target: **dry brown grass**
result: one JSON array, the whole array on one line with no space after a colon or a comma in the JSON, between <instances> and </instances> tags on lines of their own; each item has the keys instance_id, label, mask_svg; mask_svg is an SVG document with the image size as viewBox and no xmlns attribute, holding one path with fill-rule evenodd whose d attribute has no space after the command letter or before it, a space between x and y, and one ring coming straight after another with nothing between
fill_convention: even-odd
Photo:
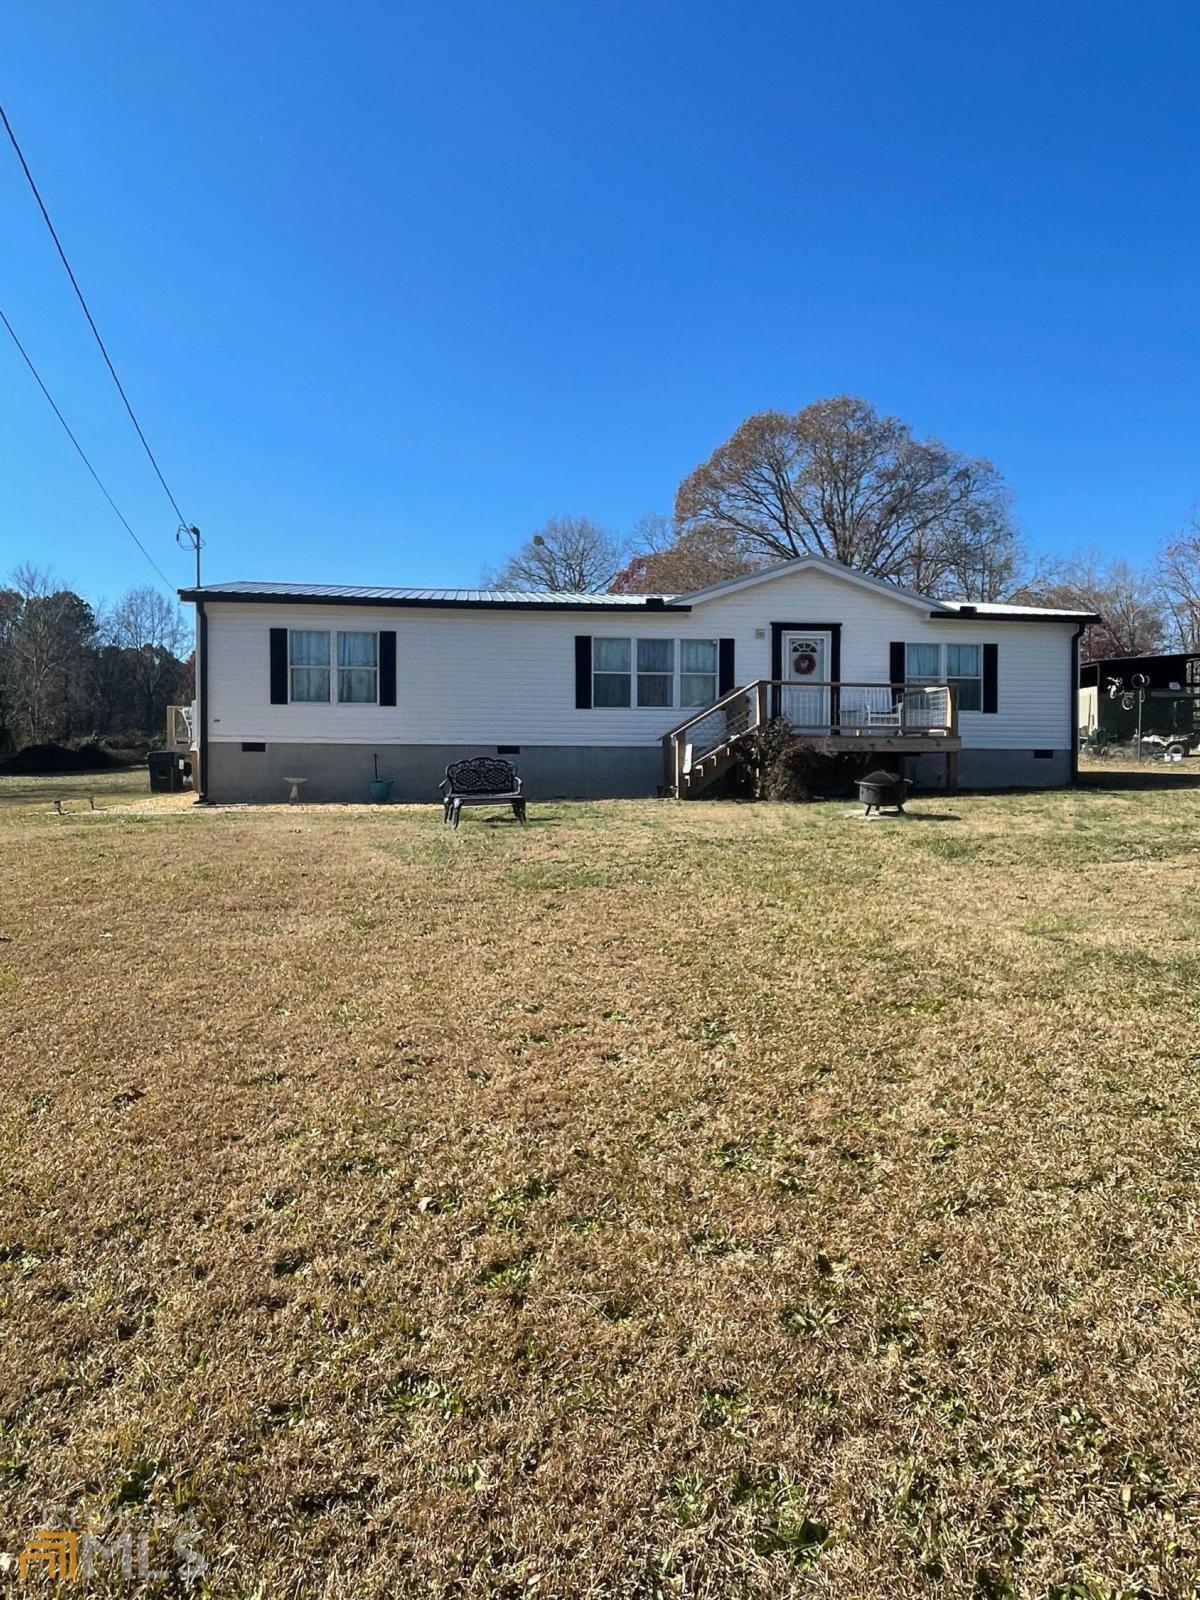
<instances>
[{"instance_id":1,"label":"dry brown grass","mask_svg":"<svg viewBox=\"0 0 1200 1600\"><path fill-rule=\"evenodd\" d=\"M194 1517L212 1596L1057 1596L1195 1595L1200 1366L1197 792L1178 783L1163 790L982 797L917 804L955 819L861 825L846 808L650 803L535 806L527 830L470 814L451 836L431 808L198 812L174 796L63 819L15 806L0 813L3 1211L0 1221L0 1537L11 1552L40 1526Z\"/></svg>"}]
</instances>

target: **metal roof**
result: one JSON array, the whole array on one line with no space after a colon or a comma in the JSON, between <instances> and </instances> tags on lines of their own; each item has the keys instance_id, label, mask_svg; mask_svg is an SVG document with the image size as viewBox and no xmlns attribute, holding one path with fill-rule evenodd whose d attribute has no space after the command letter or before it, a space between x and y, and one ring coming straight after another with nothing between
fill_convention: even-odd
<instances>
[{"instance_id":1,"label":"metal roof","mask_svg":"<svg viewBox=\"0 0 1200 1600\"><path fill-rule=\"evenodd\" d=\"M179 594L183 600L280 601L286 602L431 607L610 610L687 610L691 607L677 602L673 596L605 593L537 593L509 590L453 588L409 588L239 581L180 589Z\"/></svg>"},{"instance_id":2,"label":"metal roof","mask_svg":"<svg viewBox=\"0 0 1200 1600\"><path fill-rule=\"evenodd\" d=\"M978 602L946 600L933 602L937 609L930 614L934 618L950 616L969 619L973 616L997 620L1010 620L1097 622L1101 619L1095 613L1046 607L992 602Z\"/></svg>"},{"instance_id":3,"label":"metal roof","mask_svg":"<svg viewBox=\"0 0 1200 1600\"><path fill-rule=\"evenodd\" d=\"M396 607L619 611L639 610L689 612L698 603L743 586L768 579L790 569L811 565L827 568L885 592L890 591L915 604L928 606L931 620L968 619L1086 623L1100 620L1095 614L1052 608L997 603L926 599L881 580L850 572L840 564L813 557L806 557L701 590L682 595L548 592L543 593L496 589L391 587L240 581L179 589L179 596L186 601L287 602L298 604L333 604Z\"/></svg>"}]
</instances>

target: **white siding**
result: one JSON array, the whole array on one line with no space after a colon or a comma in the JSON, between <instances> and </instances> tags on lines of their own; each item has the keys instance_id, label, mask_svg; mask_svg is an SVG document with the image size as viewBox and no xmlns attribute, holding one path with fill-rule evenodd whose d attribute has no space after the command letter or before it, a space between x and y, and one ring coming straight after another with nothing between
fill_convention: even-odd
<instances>
[{"instance_id":1,"label":"white siding","mask_svg":"<svg viewBox=\"0 0 1200 1600\"><path fill-rule=\"evenodd\" d=\"M1072 624L976 620L934 623L913 605L811 569L786 575L701 603L688 613L428 609L208 603L210 739L285 742L445 744L653 745L688 713L678 708L575 709L574 637L578 635L736 639L736 682L771 675L771 622L842 623L841 679L887 682L890 641L995 642L998 646L998 712L961 714L963 745L987 748L1069 748L1073 715L1068 686ZM269 703L269 628L288 626L395 630L397 637L397 707Z\"/></svg>"}]
</instances>

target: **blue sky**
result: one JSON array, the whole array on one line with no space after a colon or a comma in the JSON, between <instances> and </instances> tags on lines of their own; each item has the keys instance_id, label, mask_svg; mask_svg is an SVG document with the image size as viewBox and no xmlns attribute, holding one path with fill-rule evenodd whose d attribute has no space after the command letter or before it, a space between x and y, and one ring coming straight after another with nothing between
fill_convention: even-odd
<instances>
[{"instance_id":1,"label":"blue sky","mask_svg":"<svg viewBox=\"0 0 1200 1600\"><path fill-rule=\"evenodd\" d=\"M450 584L470 581L553 513L586 514L617 528L672 504L676 483L749 413L851 391L999 467L1017 493L1019 522L1036 549L1100 548L1138 558L1183 523L1199 495L1200 9L1182 4L746 3L520 0L415 5L199 0L17 0L0 19L0 93L169 483L207 539L206 577ZM0 149L0 301L137 532L172 578L189 579L172 514L125 418L10 151ZM33 556L96 599L154 577L83 470L8 342L0 347L0 570Z\"/></svg>"}]
</instances>

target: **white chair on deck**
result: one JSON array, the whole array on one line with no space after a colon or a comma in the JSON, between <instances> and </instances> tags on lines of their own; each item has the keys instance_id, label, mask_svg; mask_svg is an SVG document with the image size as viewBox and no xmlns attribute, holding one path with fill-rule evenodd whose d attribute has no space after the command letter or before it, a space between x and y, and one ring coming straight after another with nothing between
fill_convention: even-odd
<instances>
[{"instance_id":1,"label":"white chair on deck","mask_svg":"<svg viewBox=\"0 0 1200 1600\"><path fill-rule=\"evenodd\" d=\"M857 733L868 727L870 706L868 697L869 691L864 688L847 687L840 690L838 701L838 722L843 731L852 729Z\"/></svg>"},{"instance_id":2,"label":"white chair on deck","mask_svg":"<svg viewBox=\"0 0 1200 1600\"><path fill-rule=\"evenodd\" d=\"M865 689L866 701L866 721L868 728L888 728L900 733L903 725L903 699L894 695L892 690L886 686Z\"/></svg>"}]
</instances>

